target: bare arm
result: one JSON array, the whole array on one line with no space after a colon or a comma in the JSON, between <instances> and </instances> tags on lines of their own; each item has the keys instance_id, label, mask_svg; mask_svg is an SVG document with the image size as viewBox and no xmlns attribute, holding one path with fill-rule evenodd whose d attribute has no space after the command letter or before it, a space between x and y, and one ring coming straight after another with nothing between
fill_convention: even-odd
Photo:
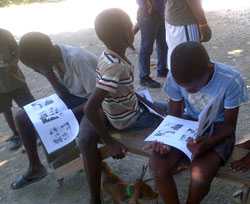
<instances>
[{"instance_id":1,"label":"bare arm","mask_svg":"<svg viewBox=\"0 0 250 204\"><path fill-rule=\"evenodd\" d=\"M193 158L194 158L213 148L213 147L221 142L223 142L226 138L231 137L233 137L235 132L239 108L234 108L236 109L225 109L224 112L224 122L220 124L217 127L212 137L201 137L196 140L191 139L188 143L187 146L193 154Z\"/></svg>"},{"instance_id":2,"label":"bare arm","mask_svg":"<svg viewBox=\"0 0 250 204\"><path fill-rule=\"evenodd\" d=\"M212 35L212 32L207 22L204 11L201 4L201 0L186 0L187 3L191 10L193 14L196 19L197 23L199 27L200 35L201 39L201 42L207 42L211 39Z\"/></svg>"},{"instance_id":3,"label":"bare arm","mask_svg":"<svg viewBox=\"0 0 250 204\"><path fill-rule=\"evenodd\" d=\"M108 131L104 123L104 119L102 115L102 109L101 105L105 97L107 96L108 92L102 89L98 88L96 88L94 92L90 97L86 105L85 106L85 111L84 111L88 119L92 124L95 128L97 132L100 136L104 143L109 143L110 139L111 141L111 136L110 136Z\"/></svg>"},{"instance_id":4,"label":"bare arm","mask_svg":"<svg viewBox=\"0 0 250 204\"><path fill-rule=\"evenodd\" d=\"M224 116L225 120L224 121L217 129L213 134L213 137L207 137L207 142L210 147L212 147L216 145L226 139L226 138L234 135L236 128L237 120L239 109L240 108L236 108L234 109L225 109L224 112Z\"/></svg>"},{"instance_id":5,"label":"bare arm","mask_svg":"<svg viewBox=\"0 0 250 204\"><path fill-rule=\"evenodd\" d=\"M202 25L207 24L207 20L205 16L204 11L201 4L201 0L186 0L186 1L192 12L195 18L196 18L197 24Z\"/></svg>"},{"instance_id":6,"label":"bare arm","mask_svg":"<svg viewBox=\"0 0 250 204\"><path fill-rule=\"evenodd\" d=\"M113 138L110 135L107 128L106 129L104 115L102 110L101 105L105 97L107 96L108 92L102 89L98 88L96 88L94 92L89 99L85 107L85 112L86 116L93 126L100 137L101 140L107 145L109 150L109 154L114 158L119 159L124 157L127 151L127 149L124 145L117 141Z\"/></svg>"}]
</instances>

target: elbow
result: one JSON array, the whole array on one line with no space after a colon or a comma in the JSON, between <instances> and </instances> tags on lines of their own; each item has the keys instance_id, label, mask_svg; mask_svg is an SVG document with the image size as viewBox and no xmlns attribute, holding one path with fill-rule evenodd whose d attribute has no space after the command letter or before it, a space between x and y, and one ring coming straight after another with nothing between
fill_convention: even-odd
<instances>
[{"instance_id":1,"label":"elbow","mask_svg":"<svg viewBox=\"0 0 250 204\"><path fill-rule=\"evenodd\" d=\"M93 103L87 103L85 107L84 108L84 112L87 118L91 118L98 113L99 107L97 106Z\"/></svg>"},{"instance_id":2,"label":"elbow","mask_svg":"<svg viewBox=\"0 0 250 204\"><path fill-rule=\"evenodd\" d=\"M91 106L92 105L86 104L86 106L84 106L84 112L88 119L90 117L92 113L91 113L93 109Z\"/></svg>"}]
</instances>

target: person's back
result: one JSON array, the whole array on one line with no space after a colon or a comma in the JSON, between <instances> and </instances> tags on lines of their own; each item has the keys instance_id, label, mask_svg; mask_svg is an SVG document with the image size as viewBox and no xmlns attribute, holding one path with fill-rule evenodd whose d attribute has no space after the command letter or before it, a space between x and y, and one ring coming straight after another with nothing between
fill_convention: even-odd
<instances>
[{"instance_id":1,"label":"person's back","mask_svg":"<svg viewBox=\"0 0 250 204\"><path fill-rule=\"evenodd\" d=\"M123 59L116 53L111 50L106 49L101 56L99 60L96 72L97 72L97 87L108 91L109 93L107 97L104 100L102 104L103 111L105 112L107 117L113 126L118 129L123 129L129 126L135 122L139 115L139 106L137 98L135 94L134 87L134 75L133 77L134 67Z\"/></svg>"},{"instance_id":2,"label":"person's back","mask_svg":"<svg viewBox=\"0 0 250 204\"><path fill-rule=\"evenodd\" d=\"M88 51L78 47L74 47L67 45L59 45L61 44L57 45L60 49L62 56L64 67L65 68L63 77L60 76L60 74L57 75L60 80L64 86L68 89L70 93L76 96L83 97L87 96L90 93L94 90L95 86L95 82L96 72L95 72L97 65L97 57Z\"/></svg>"}]
</instances>

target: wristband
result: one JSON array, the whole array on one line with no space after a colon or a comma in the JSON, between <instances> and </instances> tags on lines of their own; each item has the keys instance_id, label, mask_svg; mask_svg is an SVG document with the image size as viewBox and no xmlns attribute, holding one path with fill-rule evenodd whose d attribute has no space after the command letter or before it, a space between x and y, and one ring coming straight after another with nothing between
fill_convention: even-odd
<instances>
[{"instance_id":1,"label":"wristband","mask_svg":"<svg viewBox=\"0 0 250 204\"><path fill-rule=\"evenodd\" d=\"M201 24L197 25L201 28L204 27L206 27L209 25L207 23L203 24Z\"/></svg>"}]
</instances>

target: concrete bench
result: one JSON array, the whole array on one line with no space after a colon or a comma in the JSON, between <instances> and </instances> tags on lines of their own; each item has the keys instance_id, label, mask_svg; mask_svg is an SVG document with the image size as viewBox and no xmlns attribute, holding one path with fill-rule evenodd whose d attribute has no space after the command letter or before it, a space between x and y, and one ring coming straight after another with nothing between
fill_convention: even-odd
<instances>
[{"instance_id":1,"label":"concrete bench","mask_svg":"<svg viewBox=\"0 0 250 204\"><path fill-rule=\"evenodd\" d=\"M248 152L247 150L236 147L231 157L226 165L220 169L216 177L224 180L224 181L236 183L241 185L241 195L240 204L250 204L249 191L250 193L250 172L245 173L235 172L230 168L230 162L233 160L238 159L247 154ZM143 151L142 148L145 145L144 140L152 131L151 129L146 129L142 131L116 132L111 133L111 135L122 143L127 147L129 152L135 154L147 157L149 156L149 152ZM81 170L83 167L82 161L79 156L79 152L74 150L69 150L71 157L70 159L65 153L61 155L61 158L57 158L57 160L50 162L55 170L54 172L58 182L61 185L63 181L63 178L72 173ZM99 148L103 158L109 157L105 150L105 146ZM58 165L60 160L64 161L64 165ZM74 152L74 154L71 153Z\"/></svg>"}]
</instances>

